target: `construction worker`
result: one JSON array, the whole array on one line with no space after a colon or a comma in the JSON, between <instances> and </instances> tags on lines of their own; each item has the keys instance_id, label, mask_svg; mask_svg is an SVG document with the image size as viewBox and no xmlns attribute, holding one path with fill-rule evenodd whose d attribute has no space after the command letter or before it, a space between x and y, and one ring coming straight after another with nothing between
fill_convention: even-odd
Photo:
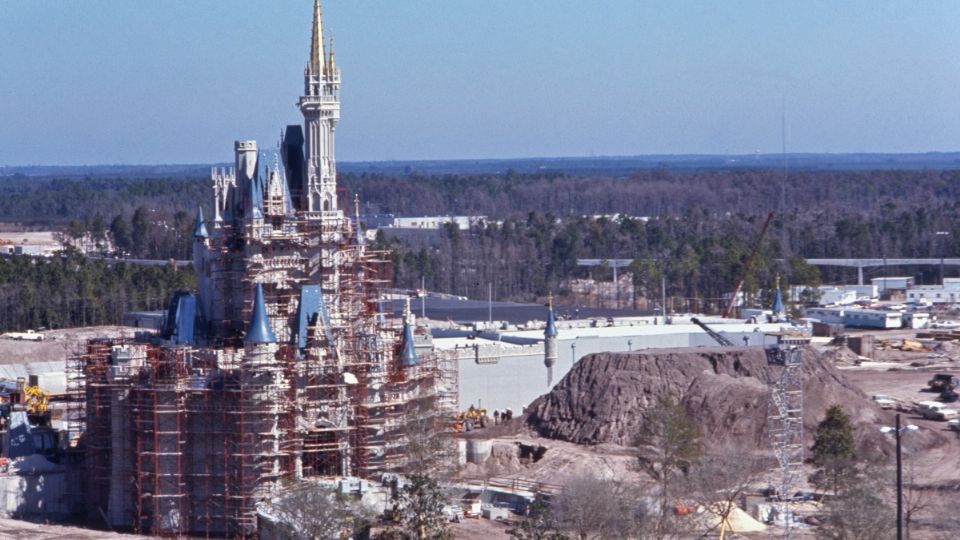
<instances>
[{"instance_id":1,"label":"construction worker","mask_svg":"<svg viewBox=\"0 0 960 540\"><path fill-rule=\"evenodd\" d=\"M495 425L498 425L500 422L500 417L501 417L500 413L498 409L495 409L493 413Z\"/></svg>"}]
</instances>

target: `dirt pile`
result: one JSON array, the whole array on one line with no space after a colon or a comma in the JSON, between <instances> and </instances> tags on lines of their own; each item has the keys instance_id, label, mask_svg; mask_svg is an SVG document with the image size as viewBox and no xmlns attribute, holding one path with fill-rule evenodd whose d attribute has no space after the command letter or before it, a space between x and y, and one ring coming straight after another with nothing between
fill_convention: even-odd
<instances>
[{"instance_id":1,"label":"dirt pile","mask_svg":"<svg viewBox=\"0 0 960 540\"><path fill-rule=\"evenodd\" d=\"M770 448L767 436L769 382L779 377L782 367L769 365L762 348L692 348L622 353L601 353L583 357L551 392L535 400L527 409L526 425L541 436L583 444L610 443L629 446L646 420L649 411L664 396L679 401L700 426L707 447L765 451ZM892 417L846 380L830 361L808 347L803 351L805 400L804 407L805 440L811 445L816 426L830 405L839 403L850 416L855 426L858 445L866 457L879 458L892 453L892 443L877 430L880 425L891 425Z\"/></svg>"}]
</instances>

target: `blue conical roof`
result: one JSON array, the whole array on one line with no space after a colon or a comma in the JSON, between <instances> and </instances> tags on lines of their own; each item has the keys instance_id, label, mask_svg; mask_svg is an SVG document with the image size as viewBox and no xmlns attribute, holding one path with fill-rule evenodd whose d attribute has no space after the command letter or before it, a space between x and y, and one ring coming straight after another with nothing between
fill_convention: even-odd
<instances>
[{"instance_id":1,"label":"blue conical roof","mask_svg":"<svg viewBox=\"0 0 960 540\"><path fill-rule=\"evenodd\" d=\"M420 361L417 353L415 347L412 327L410 323L405 321L403 331L403 348L401 356L402 365L405 367L418 366Z\"/></svg>"},{"instance_id":2,"label":"blue conical roof","mask_svg":"<svg viewBox=\"0 0 960 540\"><path fill-rule=\"evenodd\" d=\"M197 211L195 227L193 235L196 238L208 238L209 234L205 226L203 213L202 211L202 207L198 205Z\"/></svg>"},{"instance_id":3,"label":"blue conical roof","mask_svg":"<svg viewBox=\"0 0 960 540\"><path fill-rule=\"evenodd\" d=\"M780 314L785 313L785 309L784 305L781 291L778 286L775 291L775 296L772 310L774 314Z\"/></svg>"},{"instance_id":4,"label":"blue conical roof","mask_svg":"<svg viewBox=\"0 0 960 540\"><path fill-rule=\"evenodd\" d=\"M243 343L250 344L263 344L276 342L276 337L271 327L266 311L262 284L257 283L255 296L251 320Z\"/></svg>"},{"instance_id":5,"label":"blue conical roof","mask_svg":"<svg viewBox=\"0 0 960 540\"><path fill-rule=\"evenodd\" d=\"M556 325L555 316L553 308L551 303L551 305L548 312L546 325L544 333L544 336L548 338L556 337L558 335L558 331Z\"/></svg>"}]
</instances>

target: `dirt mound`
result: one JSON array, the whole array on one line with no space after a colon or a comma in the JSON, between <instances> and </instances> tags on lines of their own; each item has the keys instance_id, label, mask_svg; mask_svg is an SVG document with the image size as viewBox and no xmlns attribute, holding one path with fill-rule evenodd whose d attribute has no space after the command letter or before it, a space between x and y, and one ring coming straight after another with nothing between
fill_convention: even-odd
<instances>
[{"instance_id":1,"label":"dirt mound","mask_svg":"<svg viewBox=\"0 0 960 540\"><path fill-rule=\"evenodd\" d=\"M766 451L769 447L767 436L769 381L779 377L782 367L768 365L762 348L692 348L622 353L600 353L583 357L551 392L536 399L527 409L526 424L541 436L583 444L610 443L629 446L646 420L647 413L663 396L678 400L699 425L708 447ZM803 351L805 400L804 411L805 440L811 444L816 427L830 405L839 403L850 416L855 426L858 445L866 457L879 458L892 454L892 443L878 431L878 425L890 425L892 418L855 387L826 359L809 347Z\"/></svg>"},{"instance_id":2,"label":"dirt mound","mask_svg":"<svg viewBox=\"0 0 960 540\"><path fill-rule=\"evenodd\" d=\"M819 353L826 359L830 359L835 365L859 365L860 361L860 356L845 346L835 346L824 349Z\"/></svg>"}]
</instances>

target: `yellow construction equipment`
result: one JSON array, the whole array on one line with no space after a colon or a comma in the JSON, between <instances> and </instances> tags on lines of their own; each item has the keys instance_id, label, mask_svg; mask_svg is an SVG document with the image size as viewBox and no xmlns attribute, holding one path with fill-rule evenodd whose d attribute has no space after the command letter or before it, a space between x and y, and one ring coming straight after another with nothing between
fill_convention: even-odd
<instances>
[{"instance_id":1,"label":"yellow construction equipment","mask_svg":"<svg viewBox=\"0 0 960 540\"><path fill-rule=\"evenodd\" d=\"M457 415L454 421L454 428L456 432L468 432L480 428L486 427L487 420L487 410L484 408L477 408L471 405L469 409Z\"/></svg>"},{"instance_id":2,"label":"yellow construction equipment","mask_svg":"<svg viewBox=\"0 0 960 540\"><path fill-rule=\"evenodd\" d=\"M48 408L49 395L45 392L41 390L39 386L24 386L23 397L25 408L28 414L37 415L41 415L47 412Z\"/></svg>"}]
</instances>

